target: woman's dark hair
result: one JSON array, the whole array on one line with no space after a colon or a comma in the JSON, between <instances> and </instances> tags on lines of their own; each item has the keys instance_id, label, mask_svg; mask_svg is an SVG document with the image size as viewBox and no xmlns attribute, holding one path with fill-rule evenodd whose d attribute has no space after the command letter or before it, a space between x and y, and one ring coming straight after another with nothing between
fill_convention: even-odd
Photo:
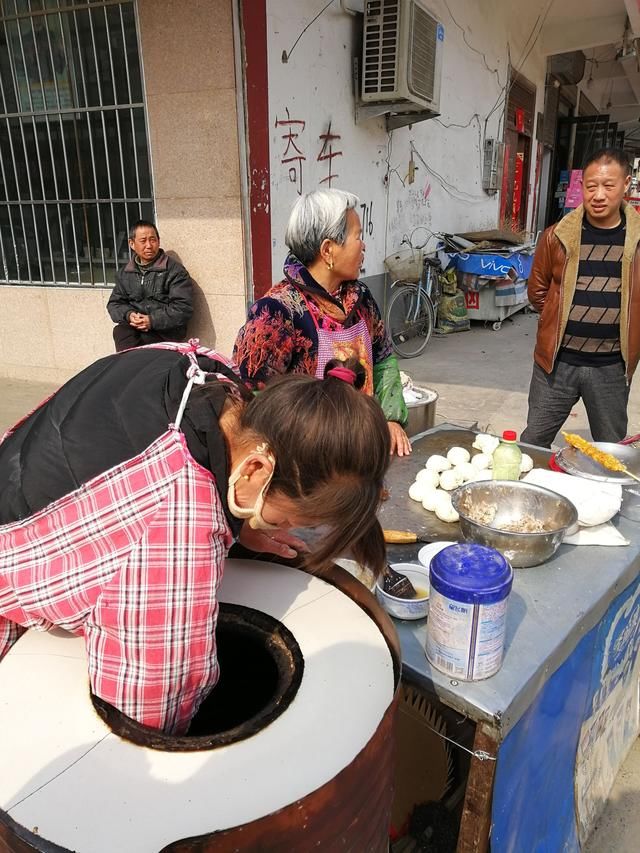
<instances>
[{"instance_id":1,"label":"woman's dark hair","mask_svg":"<svg viewBox=\"0 0 640 853\"><path fill-rule=\"evenodd\" d=\"M365 368L358 359L354 357L345 361L335 358L328 361L324 370L324 377L327 378L329 371L336 367L344 367L352 370L355 374L354 386L357 390L361 390L365 385L367 376Z\"/></svg>"},{"instance_id":2,"label":"woman's dark hair","mask_svg":"<svg viewBox=\"0 0 640 853\"><path fill-rule=\"evenodd\" d=\"M270 489L298 502L301 513L330 528L325 537L304 560L311 571L320 571L339 556L347 553L377 575L384 569L386 554L382 530L376 516L390 459L390 436L385 418L377 401L340 378L328 376L321 380L306 375L291 374L273 379L262 392L251 400L240 414L240 428L266 441L277 462ZM353 360L338 363L354 370Z\"/></svg>"}]
</instances>

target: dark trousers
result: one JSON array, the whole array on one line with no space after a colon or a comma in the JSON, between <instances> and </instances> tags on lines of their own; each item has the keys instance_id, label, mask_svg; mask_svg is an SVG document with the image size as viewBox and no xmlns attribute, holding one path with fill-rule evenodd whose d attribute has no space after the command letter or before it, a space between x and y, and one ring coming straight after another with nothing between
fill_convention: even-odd
<instances>
[{"instance_id":1,"label":"dark trousers","mask_svg":"<svg viewBox=\"0 0 640 853\"><path fill-rule=\"evenodd\" d=\"M185 340L186 334L186 327L182 326L171 329L159 330L150 330L147 332L140 331L134 328L127 323L121 323L114 326L113 335L116 351L119 352L131 348L142 346L149 344L171 341L181 342Z\"/></svg>"},{"instance_id":2,"label":"dark trousers","mask_svg":"<svg viewBox=\"0 0 640 853\"><path fill-rule=\"evenodd\" d=\"M523 442L548 448L575 405L581 397L586 409L591 434L594 441L618 442L625 437L627 430L627 408L629 389L625 376L623 362L597 367L572 365L558 360L552 373L548 374L534 363L528 399L529 404L527 425L521 436Z\"/></svg>"}]
</instances>

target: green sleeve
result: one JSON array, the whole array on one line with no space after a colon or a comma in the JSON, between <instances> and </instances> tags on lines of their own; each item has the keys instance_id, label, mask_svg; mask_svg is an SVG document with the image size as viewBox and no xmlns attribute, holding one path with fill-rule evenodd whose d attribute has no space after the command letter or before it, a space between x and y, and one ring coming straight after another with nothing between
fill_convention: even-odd
<instances>
[{"instance_id":1,"label":"green sleeve","mask_svg":"<svg viewBox=\"0 0 640 853\"><path fill-rule=\"evenodd\" d=\"M373 375L374 393L380 404L387 420L397 422L404 426L408 419L408 411L403 398L399 367L395 356L390 356L373 366Z\"/></svg>"}]
</instances>

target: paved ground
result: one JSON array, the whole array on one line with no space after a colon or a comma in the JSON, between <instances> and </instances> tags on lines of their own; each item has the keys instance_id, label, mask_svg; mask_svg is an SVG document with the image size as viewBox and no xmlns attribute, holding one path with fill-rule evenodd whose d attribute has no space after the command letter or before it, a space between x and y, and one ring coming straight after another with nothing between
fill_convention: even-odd
<instances>
[{"instance_id":1,"label":"paved ground","mask_svg":"<svg viewBox=\"0 0 640 853\"><path fill-rule=\"evenodd\" d=\"M499 434L505 429L514 429L520 434L526 425L528 388L532 369L532 356L537 326L537 314L520 312L512 318L505 320L500 331L493 331L490 324L486 329L482 323L473 323L471 331L440 336L433 336L425 351L419 358L401 361L401 369L410 374L418 385L423 384L436 390L440 397L437 406L437 422L447 421L466 426L478 425L481 429ZM640 382L636 382L631 391L629 407L629 432L633 434L640 432ZM579 403L571 414L566 426L573 432L577 432L589 438L588 423L583 405Z\"/></svg>"},{"instance_id":2,"label":"paved ground","mask_svg":"<svg viewBox=\"0 0 640 853\"><path fill-rule=\"evenodd\" d=\"M402 362L401 367L413 377L415 382L435 389L439 394L436 419L438 423L446 421L465 426L476 426L497 433L508 428L521 432L526 423L527 397L537 319L535 315L521 313L505 321L499 332L475 323L471 331L433 338L421 358ZM637 849L640 832L640 741L636 743L620 773L607 808L585 853L624 853ZM38 383L22 383L0 378L0 432L14 422L52 392L55 386ZM632 389L629 410L629 432L640 432L640 380ZM568 425L571 430L589 436L586 415L580 404L572 413Z\"/></svg>"}]
</instances>

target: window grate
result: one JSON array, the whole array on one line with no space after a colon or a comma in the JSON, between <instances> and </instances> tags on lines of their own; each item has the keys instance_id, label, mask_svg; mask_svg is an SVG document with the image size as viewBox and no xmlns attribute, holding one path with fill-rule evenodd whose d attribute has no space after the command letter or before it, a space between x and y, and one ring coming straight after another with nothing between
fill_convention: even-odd
<instances>
[{"instance_id":1,"label":"window grate","mask_svg":"<svg viewBox=\"0 0 640 853\"><path fill-rule=\"evenodd\" d=\"M128 261L128 224L140 218L152 219L154 211L146 120L134 0L0 0L0 284L112 286L116 270Z\"/></svg>"}]
</instances>

